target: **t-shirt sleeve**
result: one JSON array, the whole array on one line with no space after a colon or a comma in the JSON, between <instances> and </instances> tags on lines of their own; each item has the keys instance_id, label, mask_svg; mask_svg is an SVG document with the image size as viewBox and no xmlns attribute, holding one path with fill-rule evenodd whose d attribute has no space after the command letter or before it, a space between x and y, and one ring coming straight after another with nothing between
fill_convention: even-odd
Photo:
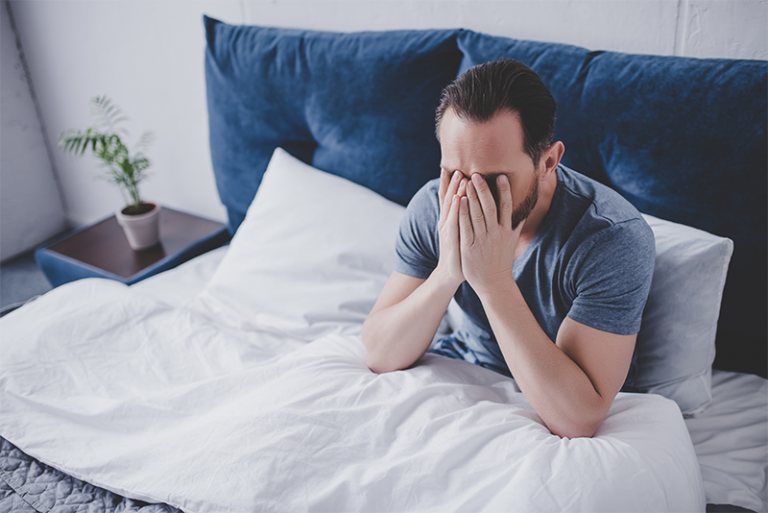
<instances>
[{"instance_id":1,"label":"t-shirt sleeve","mask_svg":"<svg viewBox=\"0 0 768 513\"><path fill-rule=\"evenodd\" d=\"M439 248L437 226L439 218L438 188L439 183L436 179L429 182L416 193L409 203L402 219L395 247L397 256L395 271L413 277L424 279L428 278L437 265L439 256Z\"/></svg>"},{"instance_id":2,"label":"t-shirt sleeve","mask_svg":"<svg viewBox=\"0 0 768 513\"><path fill-rule=\"evenodd\" d=\"M568 315L571 319L596 329L622 335L631 335L639 332L644 307L649 293L655 261L655 241L652 230L641 217L616 224L594 235L593 244L584 244L585 249L573 279L576 295Z\"/></svg>"}]
</instances>

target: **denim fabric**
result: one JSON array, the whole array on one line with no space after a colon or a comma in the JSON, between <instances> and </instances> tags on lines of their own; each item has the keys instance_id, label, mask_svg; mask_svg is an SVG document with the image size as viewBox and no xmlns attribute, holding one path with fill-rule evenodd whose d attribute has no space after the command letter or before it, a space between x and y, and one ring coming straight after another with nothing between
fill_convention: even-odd
<instances>
[{"instance_id":1,"label":"denim fabric","mask_svg":"<svg viewBox=\"0 0 768 513\"><path fill-rule=\"evenodd\" d=\"M512 376L504 361L499 362L497 358L489 357L489 354L481 349L474 349L465 344L457 335L453 334L440 339L429 348L428 352L444 356L455 359L464 360L468 362L510 377Z\"/></svg>"}]
</instances>

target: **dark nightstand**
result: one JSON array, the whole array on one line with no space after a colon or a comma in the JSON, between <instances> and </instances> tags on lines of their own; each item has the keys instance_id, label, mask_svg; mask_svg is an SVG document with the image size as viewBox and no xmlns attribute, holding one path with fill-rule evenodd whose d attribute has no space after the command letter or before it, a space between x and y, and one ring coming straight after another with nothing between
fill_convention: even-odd
<instances>
[{"instance_id":1,"label":"dark nightstand","mask_svg":"<svg viewBox=\"0 0 768 513\"><path fill-rule=\"evenodd\" d=\"M66 234L45 246L35 251L35 259L39 267L53 287L75 280L92 277L109 278L129 285L174 267L190 259L223 245L229 241L230 236L224 224L164 207L160 213L160 244L142 251L132 251L123 231L113 216Z\"/></svg>"}]
</instances>

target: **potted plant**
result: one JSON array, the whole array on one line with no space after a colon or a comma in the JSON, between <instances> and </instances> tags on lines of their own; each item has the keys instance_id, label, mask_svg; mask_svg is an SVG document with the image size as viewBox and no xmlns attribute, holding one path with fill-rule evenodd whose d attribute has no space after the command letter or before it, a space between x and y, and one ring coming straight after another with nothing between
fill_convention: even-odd
<instances>
[{"instance_id":1,"label":"potted plant","mask_svg":"<svg viewBox=\"0 0 768 513\"><path fill-rule=\"evenodd\" d=\"M146 171L152 164L142 152L152 141L152 133L144 132L137 143L132 154L124 143L121 135L127 137L129 133L119 125L127 120L118 107L105 96L97 96L91 100L92 112L97 121L96 125L83 131L72 129L60 133L59 143L65 152L82 155L88 148L100 160L105 173L103 178L117 185L126 201L126 206L116 212L117 221L123 228L132 250L141 250L149 248L157 244L159 240L159 231L158 226L160 206L155 203L142 201L139 191L139 183L147 177Z\"/></svg>"}]
</instances>

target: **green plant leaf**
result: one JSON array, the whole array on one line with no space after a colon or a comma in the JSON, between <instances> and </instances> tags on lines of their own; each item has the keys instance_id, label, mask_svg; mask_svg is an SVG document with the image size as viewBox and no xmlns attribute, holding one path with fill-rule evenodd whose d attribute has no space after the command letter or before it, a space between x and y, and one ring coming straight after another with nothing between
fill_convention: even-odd
<instances>
[{"instance_id":1,"label":"green plant leaf","mask_svg":"<svg viewBox=\"0 0 768 513\"><path fill-rule=\"evenodd\" d=\"M72 129L63 131L59 136L59 146L67 153L83 155L89 147L94 155L99 159L104 172L103 178L117 185L121 192L130 197L132 204L137 205L141 203L138 185L147 175L144 171L152 164L140 151L154 142L152 132L144 132L136 145L136 151L132 157L128 147L124 144L119 134L128 135L128 131L118 125L128 120L117 106L106 96L96 96L91 101L92 114L96 117L97 125L82 131Z\"/></svg>"}]
</instances>

